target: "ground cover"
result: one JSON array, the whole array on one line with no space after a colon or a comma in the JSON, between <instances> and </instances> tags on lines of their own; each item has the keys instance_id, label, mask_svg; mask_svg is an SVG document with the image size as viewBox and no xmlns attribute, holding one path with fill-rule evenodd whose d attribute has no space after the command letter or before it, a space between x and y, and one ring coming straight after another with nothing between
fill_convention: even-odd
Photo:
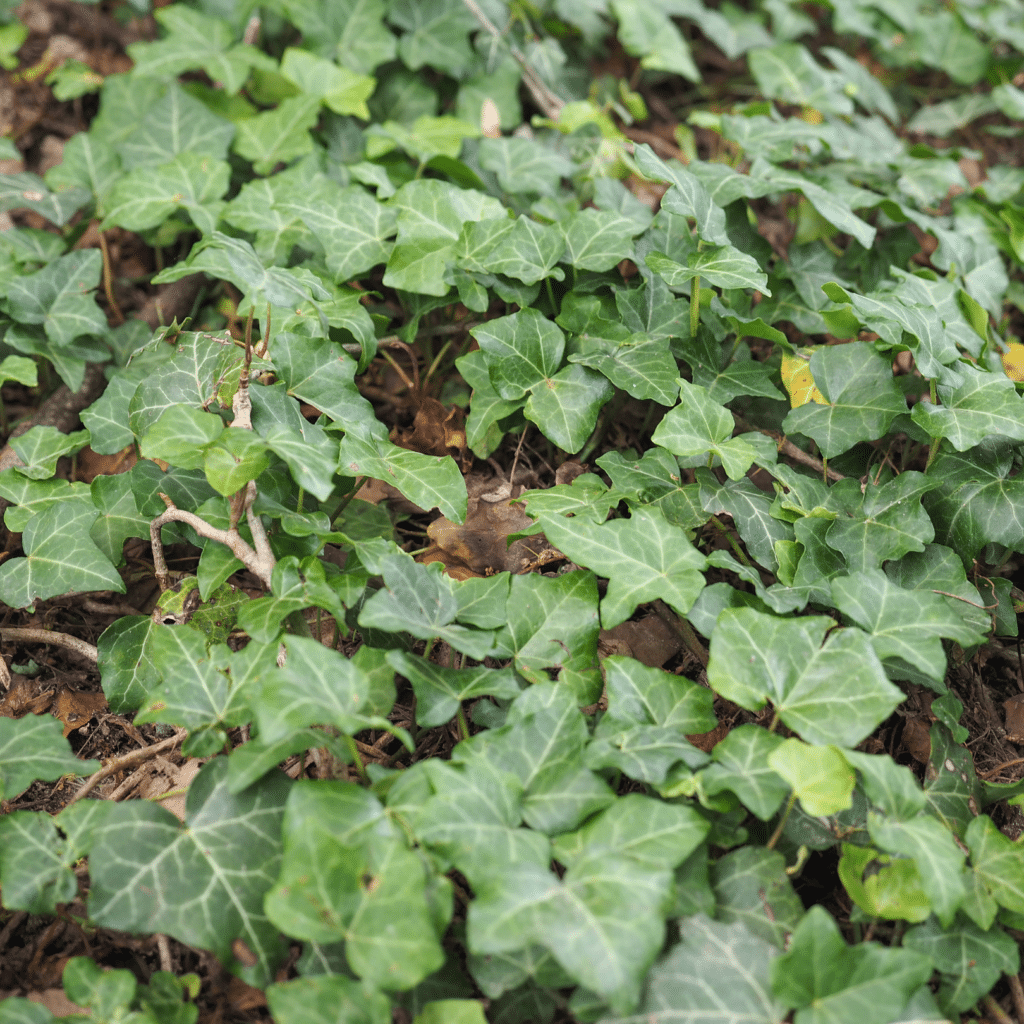
<instances>
[{"instance_id":1,"label":"ground cover","mask_svg":"<svg viewBox=\"0 0 1024 1024\"><path fill-rule=\"evenodd\" d=\"M1024 678L1016 617L1023 607L1024 282L1024 9L1020 3L703 3L699 0L368 0L172 3L33 0L0 10L0 372L3 382L0 763L0 1020L361 1022L692 1021L866 1023L1024 1019L1019 947L1024 934Z\"/></svg>"}]
</instances>

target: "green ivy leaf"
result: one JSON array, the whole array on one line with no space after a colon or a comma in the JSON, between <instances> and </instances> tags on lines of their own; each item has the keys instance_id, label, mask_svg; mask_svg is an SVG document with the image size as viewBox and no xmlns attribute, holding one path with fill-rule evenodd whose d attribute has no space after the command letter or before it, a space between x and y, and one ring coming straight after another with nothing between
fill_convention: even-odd
<instances>
[{"instance_id":1,"label":"green ivy leaf","mask_svg":"<svg viewBox=\"0 0 1024 1024\"><path fill-rule=\"evenodd\" d=\"M561 363L565 345L564 335L557 325L548 320L539 310L529 307L511 315L495 319L470 331L484 352L491 381L501 397L510 400L517 399L555 375Z\"/></svg>"},{"instance_id":2,"label":"green ivy leaf","mask_svg":"<svg viewBox=\"0 0 1024 1024\"><path fill-rule=\"evenodd\" d=\"M716 917L727 923L741 922L749 932L780 948L786 947L789 934L795 929L803 914L803 907L785 871L785 860L779 852L755 846L745 846L730 852L712 864L709 875L714 891Z\"/></svg>"},{"instance_id":3,"label":"green ivy leaf","mask_svg":"<svg viewBox=\"0 0 1024 1024\"><path fill-rule=\"evenodd\" d=\"M108 331L106 319L91 293L99 283L102 259L98 249L84 249L62 256L35 273L15 278L8 283L4 309L11 317L23 323L43 325L47 338L57 346L66 346L83 335L104 336Z\"/></svg>"},{"instance_id":4,"label":"green ivy leaf","mask_svg":"<svg viewBox=\"0 0 1024 1024\"><path fill-rule=\"evenodd\" d=\"M345 958L368 986L408 988L441 966L444 958L426 895L427 879L423 860L398 838L375 797L349 784L331 781L327 784L297 782L289 795L283 826L284 847L280 878L266 897L267 914L277 927L296 937L321 942L345 942Z\"/></svg>"},{"instance_id":5,"label":"green ivy leaf","mask_svg":"<svg viewBox=\"0 0 1024 1024\"><path fill-rule=\"evenodd\" d=\"M970 851L973 870L987 892L991 894L998 904L1016 913L1024 913L1024 865L1019 856L1019 848L999 830L987 815L981 815L972 819L966 829L965 840Z\"/></svg>"},{"instance_id":6,"label":"green ivy leaf","mask_svg":"<svg viewBox=\"0 0 1024 1024\"><path fill-rule=\"evenodd\" d=\"M726 789L736 794L745 806L764 822L770 820L786 798L790 787L769 765L768 758L779 745L784 742L783 738L748 722L732 730L712 750L713 764L702 770L699 776L704 790L710 797Z\"/></svg>"},{"instance_id":7,"label":"green ivy leaf","mask_svg":"<svg viewBox=\"0 0 1024 1024\"><path fill-rule=\"evenodd\" d=\"M1003 374L985 373L961 362L951 376L955 384L938 384L936 389L941 406L919 401L914 407L912 419L932 436L946 438L957 451L965 451L978 445L989 436L996 435L1015 440L1024 440L1024 399L1017 395L1013 382Z\"/></svg>"},{"instance_id":8,"label":"green ivy leaf","mask_svg":"<svg viewBox=\"0 0 1024 1024\"><path fill-rule=\"evenodd\" d=\"M235 134L235 125L211 112L204 104L190 96L176 85L171 85L154 104L143 88L138 97L139 102L151 101L148 110L140 110L130 123L139 125L115 146L126 170L147 166L158 166L170 162L181 153L188 152L218 160L226 159L228 147Z\"/></svg>"},{"instance_id":9,"label":"green ivy leaf","mask_svg":"<svg viewBox=\"0 0 1024 1024\"><path fill-rule=\"evenodd\" d=\"M686 267L656 250L646 254L645 261L649 269L663 278L670 287L678 287L699 276L702 286L713 285L724 289L753 288L770 297L771 292L767 287L767 276L753 257L729 245L707 248L689 253Z\"/></svg>"},{"instance_id":10,"label":"green ivy leaf","mask_svg":"<svg viewBox=\"0 0 1024 1024\"><path fill-rule=\"evenodd\" d=\"M388 651L387 659L390 665L409 680L416 695L416 720L419 728L432 728L447 723L453 718L464 700L487 695L506 700L517 697L521 688L511 669L493 669L482 666L463 669L447 668L397 650Z\"/></svg>"},{"instance_id":11,"label":"green ivy leaf","mask_svg":"<svg viewBox=\"0 0 1024 1024\"><path fill-rule=\"evenodd\" d=\"M653 510L637 509L628 520L614 520L603 525L546 514L541 515L538 520L547 537L575 562L593 570L609 580L608 592L601 605L602 624L607 630L627 620L639 604L661 598L684 616L705 584L700 570L705 567L705 558L688 543L684 531L668 523L661 514Z\"/></svg>"},{"instance_id":12,"label":"green ivy leaf","mask_svg":"<svg viewBox=\"0 0 1024 1024\"><path fill-rule=\"evenodd\" d=\"M953 548L968 565L987 542L1000 543L1014 549L1024 545L1024 477L1011 475L1013 461L1009 447L997 439L987 440L967 453L939 453L927 474L940 481L940 486L921 499L936 528L936 540Z\"/></svg>"},{"instance_id":13,"label":"green ivy leaf","mask_svg":"<svg viewBox=\"0 0 1024 1024\"><path fill-rule=\"evenodd\" d=\"M84 430L66 434L51 426L37 426L16 437L11 439L11 446L22 462L17 468L19 473L33 480L42 480L53 476L59 459L73 454L89 444L89 432Z\"/></svg>"},{"instance_id":14,"label":"green ivy leaf","mask_svg":"<svg viewBox=\"0 0 1024 1024\"><path fill-rule=\"evenodd\" d=\"M608 697L608 716L619 721L642 723L674 728L685 735L710 731L717 723L712 707L713 701L710 691L688 680L657 668L649 667L630 657L612 656L603 661Z\"/></svg>"},{"instance_id":15,"label":"green ivy leaf","mask_svg":"<svg viewBox=\"0 0 1024 1024\"><path fill-rule=\"evenodd\" d=\"M52 192L42 178L27 172L0 175L0 210L30 209L36 212L59 227L64 226L74 213L90 200L86 189L77 185L67 189Z\"/></svg>"},{"instance_id":16,"label":"green ivy leaf","mask_svg":"<svg viewBox=\"0 0 1024 1024\"><path fill-rule=\"evenodd\" d=\"M861 1020L866 1024L881 1024L906 1004L912 993L928 980L933 966L927 956L909 949L888 948L869 941L848 948L833 920L821 906L814 906L806 914L794 933L790 948L772 964L772 990L787 1008L812 1008L807 1020Z\"/></svg>"},{"instance_id":17,"label":"green ivy leaf","mask_svg":"<svg viewBox=\"0 0 1024 1024\"><path fill-rule=\"evenodd\" d=\"M14 800L36 780L53 781L65 775L88 775L100 769L100 762L93 760L81 760L75 757L67 740L63 737L61 723L52 717L29 714L19 719L0 717L0 797L6 801Z\"/></svg>"},{"instance_id":18,"label":"green ivy leaf","mask_svg":"<svg viewBox=\"0 0 1024 1024\"><path fill-rule=\"evenodd\" d=\"M329 1024L341 1020L371 1024L387 1024L391 1015L390 1001L382 992L367 992L359 981L338 974L298 977L290 981L269 985L266 990L267 1000L275 1021L285 1024Z\"/></svg>"},{"instance_id":19,"label":"green ivy leaf","mask_svg":"<svg viewBox=\"0 0 1024 1024\"><path fill-rule=\"evenodd\" d=\"M578 269L599 272L610 270L623 260L634 258L634 250L630 239L642 231L642 226L632 219L613 211L586 208L575 213L565 222L560 225L565 237L565 251L562 259Z\"/></svg>"},{"instance_id":20,"label":"green ivy leaf","mask_svg":"<svg viewBox=\"0 0 1024 1024\"><path fill-rule=\"evenodd\" d=\"M685 38L670 18L667 9L644 4L638 0L612 0L612 8L619 23L618 37L627 52L639 58L641 67L655 71L666 71L679 74L693 82L701 82L701 76L693 60L689 46Z\"/></svg>"},{"instance_id":21,"label":"green ivy leaf","mask_svg":"<svg viewBox=\"0 0 1024 1024\"><path fill-rule=\"evenodd\" d=\"M791 786L807 814L815 817L826 816L848 809L851 805L856 775L836 746L811 746L791 737L773 749L768 756L768 765Z\"/></svg>"},{"instance_id":22,"label":"green ivy leaf","mask_svg":"<svg viewBox=\"0 0 1024 1024\"><path fill-rule=\"evenodd\" d=\"M269 174L278 162L289 162L314 151L314 142L308 131L317 124L321 102L319 96L305 94L283 98L276 108L262 112L239 123L234 141L234 151L252 162L256 174Z\"/></svg>"},{"instance_id":23,"label":"green ivy leaf","mask_svg":"<svg viewBox=\"0 0 1024 1024\"><path fill-rule=\"evenodd\" d=\"M904 700L902 692L889 682L866 634L853 628L833 632L822 647L821 642L834 620L819 616L783 620L751 609L726 609L720 616L712 638L708 674L709 683L716 692L750 710L760 709L770 697L781 720L810 743L851 747L860 742ZM845 666L837 676L836 665Z\"/></svg>"},{"instance_id":24,"label":"green ivy leaf","mask_svg":"<svg viewBox=\"0 0 1024 1024\"><path fill-rule=\"evenodd\" d=\"M281 937L263 912L263 901L277 873L281 858L281 824L290 783L283 774L273 773L237 795L227 792L227 758L216 758L202 769L189 788L185 825L163 808L143 800L117 804L96 831L90 859L91 883L88 908L91 919L108 927L131 931L162 931L188 944L212 950L218 958L251 984L267 985L285 952ZM240 938L255 957L252 966L244 966L232 955L232 941Z\"/></svg>"},{"instance_id":25,"label":"green ivy leaf","mask_svg":"<svg viewBox=\"0 0 1024 1024\"><path fill-rule=\"evenodd\" d=\"M58 193L74 192L78 194L82 188L91 193L95 202L100 203L122 175L121 162L116 153L109 147L102 145L88 132L78 132L65 143L62 162L46 171L45 179L48 186Z\"/></svg>"},{"instance_id":26,"label":"green ivy leaf","mask_svg":"<svg viewBox=\"0 0 1024 1024\"><path fill-rule=\"evenodd\" d=\"M202 67L214 82L222 83L227 94L233 95L244 85L253 65L268 70L274 67L273 61L254 47L242 44L234 46L235 34L228 22L179 5L173 5L156 11L154 15L168 33L164 38L155 43L139 42L130 45L128 51L135 63L135 75L172 79L184 71Z\"/></svg>"},{"instance_id":27,"label":"green ivy leaf","mask_svg":"<svg viewBox=\"0 0 1024 1024\"><path fill-rule=\"evenodd\" d=\"M880 355L866 342L852 342L844 345L821 348L811 356L810 369L814 380L829 404L821 405L811 402L791 410L783 422L783 430L806 434L816 441L824 457L829 458L846 451L859 441L876 439L886 432L897 415L906 412L906 402L893 378L889 358Z\"/></svg>"},{"instance_id":28,"label":"green ivy leaf","mask_svg":"<svg viewBox=\"0 0 1024 1024\"><path fill-rule=\"evenodd\" d=\"M91 539L89 531L99 511L85 502L61 503L53 505L33 517L25 526L21 543L27 557L10 559L0 567L0 600L14 608L25 608L59 594L105 590L125 593L125 585L111 562Z\"/></svg>"},{"instance_id":29,"label":"green ivy leaf","mask_svg":"<svg viewBox=\"0 0 1024 1024\"><path fill-rule=\"evenodd\" d=\"M450 456L440 458L400 448L377 438L360 439L350 433L346 434L340 445L339 468L344 475L353 477L366 476L391 484L412 502L426 509L437 507L448 519L460 523L465 520L468 499L463 478L458 466Z\"/></svg>"},{"instance_id":30,"label":"green ivy leaf","mask_svg":"<svg viewBox=\"0 0 1024 1024\"><path fill-rule=\"evenodd\" d=\"M376 81L368 75L361 75L330 61L295 47L288 47L282 57L280 73L294 84L304 93L318 98L334 112L340 114L350 114L369 121L371 115L365 101L374 91Z\"/></svg>"},{"instance_id":31,"label":"green ivy leaf","mask_svg":"<svg viewBox=\"0 0 1024 1024\"><path fill-rule=\"evenodd\" d=\"M833 579L831 586L836 607L871 635L871 643L876 653L898 678L902 662L921 672L932 680L933 688L942 690L947 664L940 638L952 639L965 648L985 643L986 634L964 620L963 614L955 609L944 595L920 589L906 590L895 584L878 568Z\"/></svg>"},{"instance_id":32,"label":"green ivy leaf","mask_svg":"<svg viewBox=\"0 0 1024 1024\"><path fill-rule=\"evenodd\" d=\"M697 177L681 165L670 165L658 158L647 144L635 146L634 159L642 172L650 179L669 182L673 187L662 199L662 209L686 217L693 217L696 223L697 235L702 241L718 246L730 245L730 241L725 228L725 214L723 209L714 203L704 186Z\"/></svg>"},{"instance_id":33,"label":"green ivy leaf","mask_svg":"<svg viewBox=\"0 0 1024 1024\"><path fill-rule=\"evenodd\" d=\"M494 630L478 630L457 624L458 605L450 578L441 574L439 563L432 563L436 568L415 562L404 554L393 554L380 559L379 568L386 587L372 595L363 606L359 618L359 625L378 628L390 632L407 632L419 638L428 640L438 637L445 640L458 650L477 660L482 660L494 651L496 638Z\"/></svg>"},{"instance_id":34,"label":"green ivy leaf","mask_svg":"<svg viewBox=\"0 0 1024 1024\"><path fill-rule=\"evenodd\" d=\"M218 202L228 189L231 168L226 162L185 151L167 164L137 168L117 180L105 202L106 216L101 227L116 225L139 231L157 227L180 207L188 213L194 223L205 236L214 230L223 204Z\"/></svg>"},{"instance_id":35,"label":"green ivy leaf","mask_svg":"<svg viewBox=\"0 0 1024 1024\"><path fill-rule=\"evenodd\" d=\"M426 64L443 73L459 78L470 63L473 55L468 40L468 31L477 27L477 22L466 8L451 5L443 0L394 0L389 6L388 20L405 31L399 40L399 54L407 67L415 71Z\"/></svg>"},{"instance_id":36,"label":"green ivy leaf","mask_svg":"<svg viewBox=\"0 0 1024 1024\"><path fill-rule=\"evenodd\" d=\"M614 389L604 376L584 366L570 365L532 389L524 407L524 417L538 425L546 437L569 453L579 452L592 432L600 410L612 397Z\"/></svg>"},{"instance_id":37,"label":"green ivy leaf","mask_svg":"<svg viewBox=\"0 0 1024 1024\"><path fill-rule=\"evenodd\" d=\"M37 914L55 914L57 903L69 903L77 893L77 881L72 870L74 860L69 861L65 842L48 813L17 811L6 815L0 822L0 883L4 886L4 906Z\"/></svg>"},{"instance_id":38,"label":"green ivy leaf","mask_svg":"<svg viewBox=\"0 0 1024 1024\"><path fill-rule=\"evenodd\" d=\"M847 116L853 113L853 103L842 87L841 79L836 73L827 71L820 66L805 46L787 41L768 48L755 48L748 56L750 71L763 95L787 103Z\"/></svg>"},{"instance_id":39,"label":"green ivy leaf","mask_svg":"<svg viewBox=\"0 0 1024 1024\"><path fill-rule=\"evenodd\" d=\"M557 196L560 179L571 177L575 169L573 162L563 154L546 146L538 140L512 137L482 138L479 147L479 158L482 167L496 174L502 189L506 192L515 194L534 193L545 196Z\"/></svg>"}]
</instances>

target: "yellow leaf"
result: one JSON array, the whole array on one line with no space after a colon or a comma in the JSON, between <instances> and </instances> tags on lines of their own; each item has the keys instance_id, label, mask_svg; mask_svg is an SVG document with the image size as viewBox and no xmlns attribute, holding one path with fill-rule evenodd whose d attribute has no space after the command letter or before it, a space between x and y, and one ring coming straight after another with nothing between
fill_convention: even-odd
<instances>
[{"instance_id":1,"label":"yellow leaf","mask_svg":"<svg viewBox=\"0 0 1024 1024\"><path fill-rule=\"evenodd\" d=\"M792 408L796 408L810 402L825 405L829 404L815 383L809 367L809 359L818 346L814 346L798 350L793 354L782 355L781 370L782 382L790 396Z\"/></svg>"},{"instance_id":2,"label":"yellow leaf","mask_svg":"<svg viewBox=\"0 0 1024 1024\"><path fill-rule=\"evenodd\" d=\"M1008 351L1000 356L1006 375L1016 382L1024 382L1024 344L1017 342L1011 342Z\"/></svg>"}]
</instances>

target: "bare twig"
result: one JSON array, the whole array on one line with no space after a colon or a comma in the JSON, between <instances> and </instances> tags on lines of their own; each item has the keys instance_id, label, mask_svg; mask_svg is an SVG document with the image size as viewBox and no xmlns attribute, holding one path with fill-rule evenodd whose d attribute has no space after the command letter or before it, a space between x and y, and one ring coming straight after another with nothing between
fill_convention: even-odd
<instances>
[{"instance_id":1,"label":"bare twig","mask_svg":"<svg viewBox=\"0 0 1024 1024\"><path fill-rule=\"evenodd\" d=\"M117 319L119 324L124 324L126 319L117 302L113 292L112 270L107 243L103 231L99 227L97 221L97 232L99 239L102 259L103 281L104 291L111 311Z\"/></svg>"},{"instance_id":2,"label":"bare twig","mask_svg":"<svg viewBox=\"0 0 1024 1024\"><path fill-rule=\"evenodd\" d=\"M990 994L984 997L982 1002L985 1008L986 1012L996 1024L1016 1024Z\"/></svg>"},{"instance_id":3,"label":"bare twig","mask_svg":"<svg viewBox=\"0 0 1024 1024\"><path fill-rule=\"evenodd\" d=\"M173 736L156 744L136 750L119 758L113 759L87 779L85 783L69 801L67 806L72 805L92 792L100 782L111 775L127 768L134 767L157 755L173 749L187 734L187 730L182 729Z\"/></svg>"},{"instance_id":4,"label":"bare twig","mask_svg":"<svg viewBox=\"0 0 1024 1024\"><path fill-rule=\"evenodd\" d=\"M247 486L244 508L254 541L255 549L240 535L236 528L225 530L214 527L194 513L179 509L166 496L160 495L168 505L168 510L151 522L150 531L156 577L162 591L169 587L169 575L164 557L160 532L163 526L170 522L182 522L192 527L199 536L222 543L269 589L275 560L260 518L251 509L256 496L256 486L251 480Z\"/></svg>"},{"instance_id":5,"label":"bare twig","mask_svg":"<svg viewBox=\"0 0 1024 1024\"><path fill-rule=\"evenodd\" d=\"M760 432L770 437L776 442L779 452L790 458L794 461L813 469L819 474L826 474L828 478L834 481L845 479L844 475L825 465L821 460L801 450L783 435L773 431L761 428L756 428L747 423L740 416L734 416L737 428L743 432Z\"/></svg>"},{"instance_id":6,"label":"bare twig","mask_svg":"<svg viewBox=\"0 0 1024 1024\"><path fill-rule=\"evenodd\" d=\"M993 768L982 773L978 773L978 777L985 781L990 780L999 774L1004 770L1024 763L1024 758L1017 758L1000 764Z\"/></svg>"},{"instance_id":7,"label":"bare twig","mask_svg":"<svg viewBox=\"0 0 1024 1024\"><path fill-rule=\"evenodd\" d=\"M504 35L490 20L475 0L462 0L481 26L486 31L496 40L504 42L513 58L521 67L523 74L523 80L540 110L550 119L557 120L566 103L547 86L519 48L508 40Z\"/></svg>"},{"instance_id":8,"label":"bare twig","mask_svg":"<svg viewBox=\"0 0 1024 1024\"><path fill-rule=\"evenodd\" d=\"M0 628L0 639L7 642L20 642L41 643L61 646L76 653L85 658L95 665L98 659L98 650L95 646L72 635L41 629L10 627Z\"/></svg>"}]
</instances>

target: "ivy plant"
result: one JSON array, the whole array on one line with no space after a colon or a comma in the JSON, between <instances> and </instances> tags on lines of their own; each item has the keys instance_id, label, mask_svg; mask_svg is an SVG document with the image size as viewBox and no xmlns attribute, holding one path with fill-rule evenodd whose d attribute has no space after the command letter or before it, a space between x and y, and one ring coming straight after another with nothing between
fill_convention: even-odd
<instances>
[{"instance_id":1,"label":"ivy plant","mask_svg":"<svg viewBox=\"0 0 1024 1024\"><path fill-rule=\"evenodd\" d=\"M48 172L0 175L0 208L35 216L0 234L0 376L28 387L55 376L75 391L92 363L105 364L107 387L70 434L39 425L10 441L17 460L0 472L7 530L22 536L0 567L0 599L13 614L65 595L127 592L126 540L144 541L160 593L154 613L119 617L97 640L99 682L111 711L181 735L183 754L203 760L180 819L152 800L77 799L57 813L14 809L0 818L2 907L51 916L82 891L88 926L173 937L262 991L279 1024L385 1022L402 1006L419 1021L729 1021L863 1024L958 1020L1018 976L1024 919L1023 782L988 780L975 766L954 679L989 644L1016 636L1023 526L1024 167L990 160L979 179L973 137L1012 138L1024 116L1024 34L1019 3L755 3L451 0L198 0L157 9L152 40L129 46L133 70L103 79L95 117ZM395 523L400 514L461 537L480 507L465 472L528 439L548 468L579 463L589 473L518 494L509 542L534 539L547 554L519 573L497 563L463 574ZM157 971L147 980L76 957L64 969L65 994L92 1020L195 1021L199 978ZM116 320L107 247L77 247L90 223L99 234L134 233L161 259L152 286L205 275L193 318L157 328ZM7 808L35 782L98 772L50 717L0 717L0 793ZM468 417L446 455L390 429L368 375L388 361L418 407L461 403ZM675 661L607 650L608 636L651 615L670 627ZM883 744L913 693L933 708L920 764ZM130 471L81 484L56 469L84 449L136 456ZM670 87L686 98L673 142L642 128L648 97ZM811 866L831 873L848 909L841 919L800 882ZM53 1020L49 1010L15 997L0 1002L0 1022ZM633 77L591 80L587 62L615 47ZM0 61L16 67L24 26L3 14ZM424 755L423 734L453 729L450 759ZM185 581L168 571L165 547L192 552ZM293 778L280 767L295 755L318 764L315 778ZM397 497L390 510L364 499L368 480ZM629 413L638 447L616 444L615 423ZM707 82L709 47L736 80ZM412 690L413 720L395 714L396 695Z\"/></svg>"}]
</instances>

